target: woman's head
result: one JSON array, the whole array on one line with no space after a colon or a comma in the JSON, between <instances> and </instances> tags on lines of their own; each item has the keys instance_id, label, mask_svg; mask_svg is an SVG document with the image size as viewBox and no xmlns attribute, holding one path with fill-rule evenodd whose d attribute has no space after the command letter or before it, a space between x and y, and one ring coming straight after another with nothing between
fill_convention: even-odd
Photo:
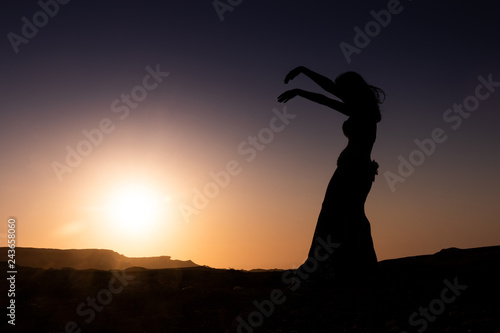
<instances>
[{"instance_id":1,"label":"woman's head","mask_svg":"<svg viewBox=\"0 0 500 333\"><path fill-rule=\"evenodd\" d=\"M373 111L377 121L380 121L381 116L379 106L385 99L385 94L383 90L377 87L370 85L363 79L361 75L352 71L351 71L340 74L335 80L338 95L345 103L353 106L355 110L352 111Z\"/></svg>"}]
</instances>

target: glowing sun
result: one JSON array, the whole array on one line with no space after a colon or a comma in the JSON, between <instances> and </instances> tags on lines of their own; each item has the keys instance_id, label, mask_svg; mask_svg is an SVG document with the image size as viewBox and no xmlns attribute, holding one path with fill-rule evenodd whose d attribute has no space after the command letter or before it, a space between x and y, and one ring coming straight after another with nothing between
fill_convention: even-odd
<instances>
[{"instance_id":1,"label":"glowing sun","mask_svg":"<svg viewBox=\"0 0 500 333\"><path fill-rule=\"evenodd\" d=\"M163 214L165 209L165 204L169 199L160 195L151 188L143 185L129 185L121 188L114 192L111 196L109 204L107 209L115 227L122 231L129 232L134 231L140 233L146 231L151 232Z\"/></svg>"}]
</instances>

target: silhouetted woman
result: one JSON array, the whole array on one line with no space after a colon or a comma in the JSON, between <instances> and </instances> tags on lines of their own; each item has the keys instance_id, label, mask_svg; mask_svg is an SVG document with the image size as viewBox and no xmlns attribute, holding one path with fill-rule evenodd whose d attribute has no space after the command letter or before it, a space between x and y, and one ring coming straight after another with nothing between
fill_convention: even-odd
<instances>
[{"instance_id":1,"label":"silhouetted woman","mask_svg":"<svg viewBox=\"0 0 500 333\"><path fill-rule=\"evenodd\" d=\"M372 240L370 225L364 210L364 205L378 169L378 164L371 160L371 152L376 138L377 124L381 119L379 105L385 96L382 90L369 84L356 72L347 72L340 75L333 81L300 65L285 76L285 84L301 73L306 75L326 91L340 100L333 99L320 94L298 89L288 90L278 97L278 102L286 102L297 95L333 109L348 117L342 127L344 134L348 139L348 144L337 159L337 168L329 182L309 253L310 265L314 270L313 277L321 279L342 278L348 279L375 271L377 260ZM341 244L325 259L326 251L321 247L322 242ZM314 261L319 262L319 268L314 268Z\"/></svg>"}]
</instances>

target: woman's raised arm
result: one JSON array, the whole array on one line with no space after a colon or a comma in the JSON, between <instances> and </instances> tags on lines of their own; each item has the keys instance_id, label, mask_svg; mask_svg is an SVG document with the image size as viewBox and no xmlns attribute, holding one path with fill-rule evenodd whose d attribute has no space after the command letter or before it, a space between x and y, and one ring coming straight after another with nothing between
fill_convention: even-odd
<instances>
[{"instance_id":1,"label":"woman's raised arm","mask_svg":"<svg viewBox=\"0 0 500 333\"><path fill-rule=\"evenodd\" d=\"M287 74L284 81L286 85L287 83L301 73L307 76L317 84L324 90L338 97L336 90L335 83L330 79L303 66L298 66Z\"/></svg>"},{"instance_id":2,"label":"woman's raised arm","mask_svg":"<svg viewBox=\"0 0 500 333\"><path fill-rule=\"evenodd\" d=\"M332 99L321 94L307 91L300 89L294 89L283 92L278 98L278 102L284 103L293 98L297 96L300 96L316 103L324 105L333 109L349 117L350 115L348 108L346 108L345 104L339 101Z\"/></svg>"}]
</instances>

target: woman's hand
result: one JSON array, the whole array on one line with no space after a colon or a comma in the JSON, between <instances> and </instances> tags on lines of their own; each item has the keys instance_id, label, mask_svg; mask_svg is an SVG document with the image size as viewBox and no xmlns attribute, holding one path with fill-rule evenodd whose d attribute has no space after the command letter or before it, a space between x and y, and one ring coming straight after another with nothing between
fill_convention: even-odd
<instances>
[{"instance_id":1,"label":"woman's hand","mask_svg":"<svg viewBox=\"0 0 500 333\"><path fill-rule=\"evenodd\" d=\"M291 80L293 79L302 72L303 72L304 67L302 66L298 66L289 72L286 76L284 82L286 84Z\"/></svg>"},{"instance_id":2,"label":"woman's hand","mask_svg":"<svg viewBox=\"0 0 500 333\"><path fill-rule=\"evenodd\" d=\"M278 102L282 103L286 103L286 102L300 94L301 90L299 89L294 89L286 91L285 92L281 94L278 98Z\"/></svg>"}]
</instances>

